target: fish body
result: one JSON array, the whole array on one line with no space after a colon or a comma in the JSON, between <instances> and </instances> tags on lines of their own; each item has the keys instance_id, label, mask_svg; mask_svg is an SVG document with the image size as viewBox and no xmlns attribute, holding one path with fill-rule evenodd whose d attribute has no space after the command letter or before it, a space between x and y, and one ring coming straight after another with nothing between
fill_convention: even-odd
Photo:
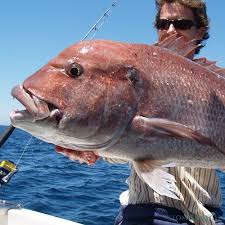
<instances>
[{"instance_id":1,"label":"fish body","mask_svg":"<svg viewBox=\"0 0 225 225\"><path fill-rule=\"evenodd\" d=\"M64 147L76 150L97 150L100 156L127 160L132 162L139 176L151 187L160 194L179 199L173 176L165 172L161 167L174 166L183 166L213 168L223 168L225 160L225 78L205 64L194 62L169 50L156 45L131 44L109 41L98 40L78 43L66 49L38 71L24 81L22 85L13 88L12 94L26 107L26 111L15 111L11 113L11 120L13 125L24 130L45 141ZM156 185L157 181L163 188Z\"/></svg>"}]
</instances>

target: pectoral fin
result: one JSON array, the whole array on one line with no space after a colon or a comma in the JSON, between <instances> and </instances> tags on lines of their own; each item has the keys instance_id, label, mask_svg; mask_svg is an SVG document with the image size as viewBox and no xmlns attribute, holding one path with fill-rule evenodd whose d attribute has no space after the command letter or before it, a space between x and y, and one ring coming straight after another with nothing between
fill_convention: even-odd
<instances>
[{"instance_id":1,"label":"pectoral fin","mask_svg":"<svg viewBox=\"0 0 225 225\"><path fill-rule=\"evenodd\" d=\"M208 145L217 148L219 151L219 149L213 141L209 138L203 135L189 127L179 123L165 119L155 118L149 118L141 116L135 116L135 117L132 122L133 129L140 133L144 136L148 136L164 138L172 137L179 138L185 138L190 139L196 141L201 144L206 145ZM220 152L222 152L221 149Z\"/></svg>"},{"instance_id":2,"label":"pectoral fin","mask_svg":"<svg viewBox=\"0 0 225 225\"><path fill-rule=\"evenodd\" d=\"M162 166L162 162L158 161L148 160L141 160L137 161L133 161L133 166L139 177L139 178L147 184L156 192L161 195L162 195L175 199L180 200L182 197L182 195L176 186L176 181L173 175L170 174L164 171L163 170L163 169L159 167Z\"/></svg>"}]
</instances>

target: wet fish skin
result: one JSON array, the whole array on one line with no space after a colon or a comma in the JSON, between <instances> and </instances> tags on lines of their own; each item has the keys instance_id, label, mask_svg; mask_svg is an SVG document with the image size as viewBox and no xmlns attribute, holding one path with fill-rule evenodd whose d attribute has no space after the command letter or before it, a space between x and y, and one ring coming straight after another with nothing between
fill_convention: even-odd
<instances>
[{"instance_id":1,"label":"wet fish skin","mask_svg":"<svg viewBox=\"0 0 225 225\"><path fill-rule=\"evenodd\" d=\"M78 150L91 150L98 149L99 156L116 158L131 161L136 169L139 176L157 192L173 198L182 198L176 189L174 178L159 168L171 165L176 166L181 165L185 166L213 168L223 168L225 157L225 112L224 108L225 98L225 82L224 77L210 70L205 66L192 61L161 47L153 45L130 44L108 41L89 41L76 44L68 48L33 75L24 81L22 90L13 91L12 95L22 101L20 97L22 93L27 92L43 102L48 103L50 112L57 109L61 115L58 119L49 116L44 119L32 121L32 108L28 109L30 113L16 112L11 117L12 124L31 133L36 137L60 146ZM74 76L69 75L68 70L73 64L81 66L84 73ZM157 181L161 181L161 186L157 188Z\"/></svg>"},{"instance_id":2,"label":"wet fish skin","mask_svg":"<svg viewBox=\"0 0 225 225\"><path fill-rule=\"evenodd\" d=\"M78 57L82 57L89 47L84 44L81 46L73 46L60 55L57 59L54 59L40 70L24 82L23 86L25 90L34 95L38 98L43 99L62 112L62 117L59 124L54 125L58 128L53 132L48 130L49 136L53 135L50 139L57 140L56 135L60 140L56 143L61 144L62 133L69 137L76 136L74 143L81 142L86 138L85 143L91 142L93 138L93 144L95 144L97 138L95 135L97 129L100 146L104 136L110 136L106 141L108 145L108 140L115 129L119 132L123 123L124 130L127 123L125 122L132 118L136 110L137 104L136 97L132 87L125 77L119 78L123 75L122 71L131 69L119 64L119 60L113 68L101 68L102 62L98 64L95 62L97 55L94 60L90 57L88 64L84 64L85 74L77 79L73 79L66 74L65 66L72 63L76 57L79 63ZM98 75L93 79L92 69ZM77 56L73 52L80 51ZM111 75L105 75L110 70ZM122 124L117 126L117 121ZM32 122L30 126L35 127ZM98 124L103 121L105 124ZM75 95L76 98L70 97ZM115 91L111 92L111 88ZM63 99L67 99L66 103ZM46 137L41 137L46 140ZM85 105L83 100L85 98ZM112 74L114 77L112 80ZM38 121L41 123L44 121ZM76 144L75 146L79 148Z\"/></svg>"}]
</instances>

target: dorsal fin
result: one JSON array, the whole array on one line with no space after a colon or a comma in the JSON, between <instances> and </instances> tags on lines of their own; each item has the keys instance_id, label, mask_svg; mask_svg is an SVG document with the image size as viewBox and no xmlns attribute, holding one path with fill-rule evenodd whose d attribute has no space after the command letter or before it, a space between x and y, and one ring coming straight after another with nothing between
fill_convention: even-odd
<instances>
[{"instance_id":1,"label":"dorsal fin","mask_svg":"<svg viewBox=\"0 0 225 225\"><path fill-rule=\"evenodd\" d=\"M187 57L193 54L195 50L200 46L192 44L194 43L198 40L194 39L190 41L186 41L188 40L183 36L176 33L169 36L162 41L160 41L155 44L156 46L168 49L184 57ZM194 59L195 62L203 66L209 70L222 76L225 77L225 68L222 68L216 65L216 61L211 61L205 58L200 58L198 59Z\"/></svg>"},{"instance_id":2,"label":"dorsal fin","mask_svg":"<svg viewBox=\"0 0 225 225\"><path fill-rule=\"evenodd\" d=\"M220 74L220 75L225 77L225 68L221 68L214 71L219 74Z\"/></svg>"},{"instance_id":3,"label":"dorsal fin","mask_svg":"<svg viewBox=\"0 0 225 225\"><path fill-rule=\"evenodd\" d=\"M196 42L196 39L190 40L192 41L187 41L185 37L180 35L176 33L174 34L169 36L162 41L160 41L154 45L156 45L156 46L168 49L182 56L187 57L193 53L199 46L194 44L192 44Z\"/></svg>"},{"instance_id":4,"label":"dorsal fin","mask_svg":"<svg viewBox=\"0 0 225 225\"><path fill-rule=\"evenodd\" d=\"M203 66L211 71L216 73L224 77L225 77L225 68L222 68L216 65L216 61L211 61L205 58L197 58L199 59L194 59L195 62Z\"/></svg>"}]
</instances>

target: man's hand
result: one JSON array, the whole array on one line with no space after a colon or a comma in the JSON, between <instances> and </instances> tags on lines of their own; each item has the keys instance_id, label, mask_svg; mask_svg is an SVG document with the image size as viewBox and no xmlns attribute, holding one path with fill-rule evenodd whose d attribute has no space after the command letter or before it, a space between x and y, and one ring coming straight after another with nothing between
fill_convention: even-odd
<instances>
[{"instance_id":1,"label":"man's hand","mask_svg":"<svg viewBox=\"0 0 225 225\"><path fill-rule=\"evenodd\" d=\"M71 149L65 148L58 146L55 147L56 152L63 155L68 157L70 160L75 161L77 160L78 161L81 163L85 163L89 165L93 165L99 158L99 157L96 152L90 151L76 151Z\"/></svg>"}]
</instances>

